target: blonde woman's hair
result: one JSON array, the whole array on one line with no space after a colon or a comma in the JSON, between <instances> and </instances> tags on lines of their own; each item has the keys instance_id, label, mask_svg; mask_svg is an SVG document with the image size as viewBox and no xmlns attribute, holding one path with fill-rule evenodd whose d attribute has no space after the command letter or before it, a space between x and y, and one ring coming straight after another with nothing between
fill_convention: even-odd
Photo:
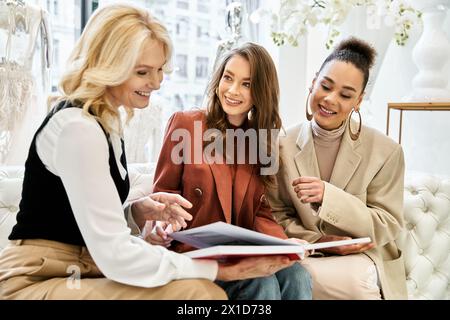
<instances>
[{"instance_id":1,"label":"blonde woman's hair","mask_svg":"<svg viewBox=\"0 0 450 320\"><path fill-rule=\"evenodd\" d=\"M112 118L119 119L119 112L106 97L106 88L117 86L125 82L131 75L145 45L149 41L159 41L163 46L166 58L166 62L162 70L167 73L171 71L172 44L167 29L145 9L123 4L115 4L98 9L90 18L83 32L70 56L68 63L68 70L61 79L59 86L62 96L57 100L67 100L76 104L81 104L86 114L92 114L100 123L107 132L111 132L112 128L108 124L107 119ZM129 118L132 114L132 109L126 107Z\"/></svg>"}]
</instances>

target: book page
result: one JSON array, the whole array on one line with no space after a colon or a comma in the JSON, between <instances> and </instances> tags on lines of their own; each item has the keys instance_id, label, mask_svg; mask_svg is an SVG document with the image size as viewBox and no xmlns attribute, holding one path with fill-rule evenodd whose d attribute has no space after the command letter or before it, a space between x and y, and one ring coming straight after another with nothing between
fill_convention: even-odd
<instances>
[{"instance_id":1,"label":"book page","mask_svg":"<svg viewBox=\"0 0 450 320\"><path fill-rule=\"evenodd\" d=\"M298 244L274 237L233 225L222 222L216 222L214 223L199 227L173 233L169 236L178 241L190 245L196 248L203 248L218 245L238 245L236 244L247 245L298 245Z\"/></svg>"},{"instance_id":2,"label":"book page","mask_svg":"<svg viewBox=\"0 0 450 320\"><path fill-rule=\"evenodd\" d=\"M222 222L217 222L207 225L173 233L169 236L178 241L190 245L196 248L206 248L220 245L224 246L229 245L241 245L278 246L301 246L305 250L314 250L338 246L362 243L367 243L371 242L370 237L362 238L307 244L302 244L278 238L254 231Z\"/></svg>"}]
</instances>

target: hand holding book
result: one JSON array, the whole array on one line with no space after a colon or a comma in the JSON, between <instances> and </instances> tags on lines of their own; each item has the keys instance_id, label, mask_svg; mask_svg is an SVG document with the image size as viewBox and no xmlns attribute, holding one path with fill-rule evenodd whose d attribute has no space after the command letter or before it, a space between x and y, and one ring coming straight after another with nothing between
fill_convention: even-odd
<instances>
[{"instance_id":1,"label":"hand holding book","mask_svg":"<svg viewBox=\"0 0 450 320\"><path fill-rule=\"evenodd\" d=\"M305 240L297 238L290 238L286 240L289 241L293 242L297 244L304 245L308 244L309 243ZM309 250L305 250L304 253L299 255L299 258L302 259L303 259L309 256L310 255L314 254L315 250L313 249Z\"/></svg>"},{"instance_id":2,"label":"hand holding book","mask_svg":"<svg viewBox=\"0 0 450 320\"><path fill-rule=\"evenodd\" d=\"M163 246L167 248L170 247L171 243L173 239L169 236L173 232L172 225L167 222L158 221L152 222L148 221L145 226L142 232L142 238L146 241L153 245L158 245Z\"/></svg>"},{"instance_id":3,"label":"hand holding book","mask_svg":"<svg viewBox=\"0 0 450 320\"><path fill-rule=\"evenodd\" d=\"M278 238L222 222L216 222L211 224L178 232L174 232L171 237L176 240L200 249L184 253L192 258L207 258L212 259L239 258L251 256L284 255L288 256L292 259L298 259L303 256L309 250L321 250L325 248L338 247L354 250L353 245L358 244L357 248L362 249L370 246L361 246L361 244L366 244L371 242L370 238L346 239L340 239L337 241L329 241L311 244L298 239L295 242Z\"/></svg>"},{"instance_id":4,"label":"hand holding book","mask_svg":"<svg viewBox=\"0 0 450 320\"><path fill-rule=\"evenodd\" d=\"M375 244L371 242L367 243L359 243L347 245L325 248L321 249L321 251L328 253L339 255L345 255L357 253L361 253L371 249L375 247ZM316 243L330 242L332 241L349 240L353 238L349 237L333 235L323 235Z\"/></svg>"}]
</instances>

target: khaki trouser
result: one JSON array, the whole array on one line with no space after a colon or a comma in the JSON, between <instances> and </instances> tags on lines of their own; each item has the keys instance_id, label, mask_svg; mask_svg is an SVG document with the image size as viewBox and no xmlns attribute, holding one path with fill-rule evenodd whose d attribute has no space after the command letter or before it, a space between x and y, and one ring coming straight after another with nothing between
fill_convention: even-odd
<instances>
[{"instance_id":1,"label":"khaki trouser","mask_svg":"<svg viewBox=\"0 0 450 320\"><path fill-rule=\"evenodd\" d=\"M308 270L312 277L313 281L313 299L318 300L327 300L331 299L342 300L376 300L381 299L380 289L375 265L369 257L362 253L343 256L309 257L302 261L302 265Z\"/></svg>"},{"instance_id":2,"label":"khaki trouser","mask_svg":"<svg viewBox=\"0 0 450 320\"><path fill-rule=\"evenodd\" d=\"M105 278L96 265L85 247L70 245L58 242L46 240L18 240L10 243L0 254L0 299L128 299L132 300L155 299L179 300L202 299L227 299L225 292L211 281L198 279L173 281L166 285L153 288L146 288L122 284Z\"/></svg>"}]
</instances>

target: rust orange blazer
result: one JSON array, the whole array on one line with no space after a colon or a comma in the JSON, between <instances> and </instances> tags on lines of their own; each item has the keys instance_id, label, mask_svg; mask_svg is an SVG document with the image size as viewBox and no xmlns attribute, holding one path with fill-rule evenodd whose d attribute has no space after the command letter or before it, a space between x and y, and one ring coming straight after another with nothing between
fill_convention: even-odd
<instances>
[{"instance_id":1,"label":"rust orange blazer","mask_svg":"<svg viewBox=\"0 0 450 320\"><path fill-rule=\"evenodd\" d=\"M285 239L287 237L282 229L273 218L269 205L265 197L265 187L258 175L259 168L249 164L238 164L236 170L234 188L232 184L232 172L228 164L206 163L194 164L193 160L195 148L202 148L202 138L206 127L204 110L196 110L185 112L177 112L169 119L161 151L154 176L154 192L168 192L180 194L192 203L193 207L187 210L193 217L192 221L188 222L188 228L196 227L219 221L229 223L233 221L235 225ZM177 165L171 158L172 151L181 149L176 147L183 139L179 138L172 141L173 134L176 129L189 133L194 140L194 125L196 121L198 134L201 123L200 141L190 141L190 146L192 161L186 161ZM180 252L188 251L193 248L173 241L171 249Z\"/></svg>"}]
</instances>

